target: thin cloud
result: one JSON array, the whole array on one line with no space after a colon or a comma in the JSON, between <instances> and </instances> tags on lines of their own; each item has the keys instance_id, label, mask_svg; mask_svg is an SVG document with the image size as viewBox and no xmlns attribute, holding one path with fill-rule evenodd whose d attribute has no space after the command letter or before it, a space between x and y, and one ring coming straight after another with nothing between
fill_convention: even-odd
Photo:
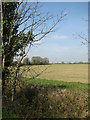
<instances>
[{"instance_id":1,"label":"thin cloud","mask_svg":"<svg viewBox=\"0 0 90 120\"><path fill-rule=\"evenodd\" d=\"M33 43L37 44L41 44L42 43L41 39L40 41L36 41Z\"/></svg>"},{"instance_id":2,"label":"thin cloud","mask_svg":"<svg viewBox=\"0 0 90 120\"><path fill-rule=\"evenodd\" d=\"M64 35L60 36L58 35L55 35L51 36L51 38L56 39L64 39L68 38L68 37Z\"/></svg>"}]
</instances>

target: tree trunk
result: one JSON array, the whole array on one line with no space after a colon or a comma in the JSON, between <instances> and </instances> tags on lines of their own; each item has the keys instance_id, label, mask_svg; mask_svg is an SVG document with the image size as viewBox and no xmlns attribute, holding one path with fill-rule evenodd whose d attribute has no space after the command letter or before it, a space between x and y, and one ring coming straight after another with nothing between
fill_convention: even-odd
<instances>
[{"instance_id":1,"label":"tree trunk","mask_svg":"<svg viewBox=\"0 0 90 120\"><path fill-rule=\"evenodd\" d=\"M11 101L14 101L15 100L16 90L16 79L14 77L14 81L12 87L12 96Z\"/></svg>"},{"instance_id":2,"label":"tree trunk","mask_svg":"<svg viewBox=\"0 0 90 120\"><path fill-rule=\"evenodd\" d=\"M18 65L16 70L14 79L12 87L12 96L11 100L14 101L15 100L16 92L16 87L18 76L19 69L19 65Z\"/></svg>"},{"instance_id":3,"label":"tree trunk","mask_svg":"<svg viewBox=\"0 0 90 120\"><path fill-rule=\"evenodd\" d=\"M3 47L4 47L3 40L3 19L2 6L2 1L1 3L1 35L2 41L1 39L2 47L2 51L3 49L2 54L2 94L4 94L5 82L5 57Z\"/></svg>"},{"instance_id":4,"label":"tree trunk","mask_svg":"<svg viewBox=\"0 0 90 120\"><path fill-rule=\"evenodd\" d=\"M2 59L2 94L4 94L5 90L5 71L6 73L5 68L5 54Z\"/></svg>"}]
</instances>

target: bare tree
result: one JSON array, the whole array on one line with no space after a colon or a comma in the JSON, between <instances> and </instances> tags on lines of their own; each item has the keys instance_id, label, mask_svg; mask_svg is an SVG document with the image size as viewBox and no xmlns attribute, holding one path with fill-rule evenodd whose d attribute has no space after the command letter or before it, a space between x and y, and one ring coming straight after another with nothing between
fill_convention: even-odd
<instances>
[{"instance_id":1,"label":"bare tree","mask_svg":"<svg viewBox=\"0 0 90 120\"><path fill-rule=\"evenodd\" d=\"M88 41L87 35L82 32L80 33L76 33L76 36L79 36L77 37L83 40L81 43L84 45L88 45L90 42L90 41Z\"/></svg>"},{"instance_id":2,"label":"bare tree","mask_svg":"<svg viewBox=\"0 0 90 120\"><path fill-rule=\"evenodd\" d=\"M32 64L37 65L46 65L44 64L48 65L49 63L49 59L47 57L43 58L42 58L38 56L34 57L32 57L31 62Z\"/></svg>"},{"instance_id":3,"label":"bare tree","mask_svg":"<svg viewBox=\"0 0 90 120\"><path fill-rule=\"evenodd\" d=\"M30 61L29 58L25 57L27 58L24 58L23 63L25 65L30 65Z\"/></svg>"},{"instance_id":4,"label":"bare tree","mask_svg":"<svg viewBox=\"0 0 90 120\"><path fill-rule=\"evenodd\" d=\"M2 40L2 48L4 48L3 51L5 51L6 51L6 54L3 52L2 68L4 69L5 67L5 58L6 56L11 54L11 51L7 52L9 48L11 47L12 40L12 36L14 31L14 28L17 23L18 27L18 33L15 35L19 36L15 38L13 41L12 51L14 51L14 47L15 49L17 46L17 42L22 45L21 48L19 48L14 57L16 56L17 57L18 55L19 60L16 66L15 72L14 72L13 91L14 96L16 91L16 86L18 79L18 75L20 68L21 63L22 61L27 55L30 50L31 46L35 43L41 40L47 35L51 32L53 32L53 30L57 24L63 20L63 19L67 14L63 11L61 11L61 14L57 16L56 15L57 19L53 22L53 16L48 13L42 13L41 11L41 7L39 2L28 2L28 0L25 1L27 2L22 2L25 0L21 0L23 1L19 2L17 8L16 8L14 16L11 23L9 35L8 40L5 44L8 46L5 48ZM48 24L49 22L53 24L50 25ZM5 49L8 48L7 49L7 51ZM14 99L13 97L12 100Z\"/></svg>"},{"instance_id":5,"label":"bare tree","mask_svg":"<svg viewBox=\"0 0 90 120\"><path fill-rule=\"evenodd\" d=\"M82 41L81 43L84 45L87 45L87 47L89 43L90 45L90 40L89 42L88 38L87 34L86 34L82 32L81 33L77 33L73 35L83 40ZM83 20L86 22L88 22L88 20L86 19Z\"/></svg>"}]
</instances>

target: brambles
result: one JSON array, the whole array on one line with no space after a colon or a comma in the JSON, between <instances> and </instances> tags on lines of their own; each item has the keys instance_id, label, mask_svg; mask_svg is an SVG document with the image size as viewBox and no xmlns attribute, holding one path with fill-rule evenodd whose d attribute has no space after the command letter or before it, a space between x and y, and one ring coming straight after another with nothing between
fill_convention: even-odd
<instances>
[{"instance_id":1,"label":"brambles","mask_svg":"<svg viewBox=\"0 0 90 120\"><path fill-rule=\"evenodd\" d=\"M40 80L39 79L33 80L34 82L29 83L30 79L27 80L29 81L25 81L24 77L23 79L26 84L24 84L23 89L16 94L16 99L13 103L9 98L7 102L5 99L7 108L12 109L17 116L21 118L21 117L24 118L84 118L88 116L88 93L84 90L81 90L85 87L88 91L88 85L82 84L84 85L80 84L77 83L77 87L78 86L80 90L79 91L76 89L69 89L76 83L72 83L72 84L68 86L69 85L63 82L57 82L59 83L55 85L49 84L47 83L50 83L50 80L43 80L42 78L43 84L40 84ZM38 80L38 84L36 84L36 80L37 82ZM80 86L82 86L82 89L81 88Z\"/></svg>"}]
</instances>

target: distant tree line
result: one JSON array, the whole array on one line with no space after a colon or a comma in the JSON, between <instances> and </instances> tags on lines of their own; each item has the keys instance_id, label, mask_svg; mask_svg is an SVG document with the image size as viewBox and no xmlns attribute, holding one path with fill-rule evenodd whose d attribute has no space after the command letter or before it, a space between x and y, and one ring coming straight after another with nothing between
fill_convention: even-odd
<instances>
[{"instance_id":1,"label":"distant tree line","mask_svg":"<svg viewBox=\"0 0 90 120\"><path fill-rule=\"evenodd\" d=\"M21 64L22 65L48 65L49 63L49 59L47 57L43 58L38 56L34 57L32 57L31 62L29 58L25 58ZM14 61L12 65L16 65L18 61Z\"/></svg>"},{"instance_id":2,"label":"distant tree line","mask_svg":"<svg viewBox=\"0 0 90 120\"><path fill-rule=\"evenodd\" d=\"M67 62L67 63L63 61L62 62L52 63L53 64L89 64L90 62Z\"/></svg>"},{"instance_id":3,"label":"distant tree line","mask_svg":"<svg viewBox=\"0 0 90 120\"><path fill-rule=\"evenodd\" d=\"M36 57L32 57L31 62L31 64L36 65L48 65L49 63L49 59L47 57L43 58L42 58L38 56Z\"/></svg>"},{"instance_id":4,"label":"distant tree line","mask_svg":"<svg viewBox=\"0 0 90 120\"><path fill-rule=\"evenodd\" d=\"M49 59L47 57L43 58L39 56L34 56L36 57L32 57L31 61L30 59L26 57L21 64L22 65L42 65L55 64L88 64L88 62L71 62L65 63L64 61L55 63L49 63ZM12 64L12 65L16 65L18 61L14 61Z\"/></svg>"}]
</instances>

